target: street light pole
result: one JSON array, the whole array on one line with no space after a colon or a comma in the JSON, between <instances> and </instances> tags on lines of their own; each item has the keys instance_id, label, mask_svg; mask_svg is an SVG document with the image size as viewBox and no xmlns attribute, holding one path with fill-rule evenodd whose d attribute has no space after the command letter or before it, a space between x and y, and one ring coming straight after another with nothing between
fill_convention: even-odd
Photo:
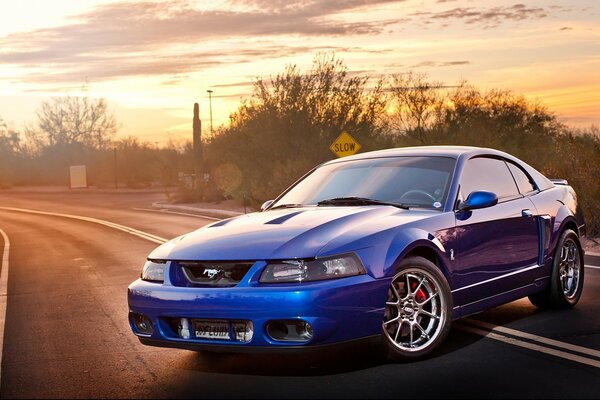
<instances>
[{"instance_id":1,"label":"street light pole","mask_svg":"<svg viewBox=\"0 0 600 400\"><path fill-rule=\"evenodd\" d=\"M209 89L207 92L209 96L209 105L210 123L210 131L212 137L213 130L212 111L212 95L213 91Z\"/></svg>"}]
</instances>

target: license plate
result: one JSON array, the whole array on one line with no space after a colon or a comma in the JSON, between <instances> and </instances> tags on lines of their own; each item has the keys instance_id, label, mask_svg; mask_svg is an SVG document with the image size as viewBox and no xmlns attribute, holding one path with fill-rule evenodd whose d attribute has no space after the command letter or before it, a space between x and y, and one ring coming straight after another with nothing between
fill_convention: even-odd
<instances>
[{"instance_id":1,"label":"license plate","mask_svg":"<svg viewBox=\"0 0 600 400\"><path fill-rule=\"evenodd\" d=\"M196 338L208 339L231 340L228 322L223 320L193 320L193 325Z\"/></svg>"}]
</instances>

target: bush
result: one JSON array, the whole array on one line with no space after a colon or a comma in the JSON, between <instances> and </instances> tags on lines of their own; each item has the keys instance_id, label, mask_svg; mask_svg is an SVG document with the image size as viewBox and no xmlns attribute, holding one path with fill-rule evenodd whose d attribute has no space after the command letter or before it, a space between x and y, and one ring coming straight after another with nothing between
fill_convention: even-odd
<instances>
[{"instance_id":1,"label":"bush","mask_svg":"<svg viewBox=\"0 0 600 400\"><path fill-rule=\"evenodd\" d=\"M312 69L306 74L301 73L296 66L290 66L282 73L268 80L260 78L255 82L252 97L243 103L231 117L230 125L222 128L208 144L206 153L210 163L214 165L229 164L237 168L229 168L231 176L227 177L228 172L223 170L218 171L220 181L238 181L233 175L242 172L240 185L229 185L224 191L228 197L248 198L255 207L266 199L275 197L292 182L316 165L334 157L328 145L345 130L359 141L365 150L372 150L390 145L391 141L385 141L385 99L382 82L373 82L367 77L351 76L342 62L332 57L320 56L315 59ZM372 83L374 88L367 88Z\"/></svg>"}]
</instances>

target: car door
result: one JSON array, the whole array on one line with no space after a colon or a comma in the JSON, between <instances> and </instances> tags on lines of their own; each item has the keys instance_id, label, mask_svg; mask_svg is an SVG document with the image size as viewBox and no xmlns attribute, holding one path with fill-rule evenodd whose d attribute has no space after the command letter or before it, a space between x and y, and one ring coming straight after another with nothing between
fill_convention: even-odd
<instances>
[{"instance_id":1,"label":"car door","mask_svg":"<svg viewBox=\"0 0 600 400\"><path fill-rule=\"evenodd\" d=\"M454 280L456 289L453 291L458 304L467 304L509 292L532 282L537 264L539 250L538 227L535 216L537 211L529 198L521 194L506 161L497 158L477 157L467 161L460 178L460 198L465 199L472 191L483 190L495 193L498 197L498 204L491 207L455 213L457 236L453 253L456 265Z\"/></svg>"}]
</instances>

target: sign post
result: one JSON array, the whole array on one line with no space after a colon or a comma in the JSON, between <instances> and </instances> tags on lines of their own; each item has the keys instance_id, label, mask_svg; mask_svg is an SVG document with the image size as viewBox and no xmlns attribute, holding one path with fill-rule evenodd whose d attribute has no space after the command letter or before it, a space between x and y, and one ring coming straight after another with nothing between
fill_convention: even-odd
<instances>
[{"instance_id":1,"label":"sign post","mask_svg":"<svg viewBox=\"0 0 600 400\"><path fill-rule=\"evenodd\" d=\"M344 131L333 141L333 142L330 146L330 150L338 157L343 157L355 154L360 150L361 146L351 135Z\"/></svg>"}]
</instances>

